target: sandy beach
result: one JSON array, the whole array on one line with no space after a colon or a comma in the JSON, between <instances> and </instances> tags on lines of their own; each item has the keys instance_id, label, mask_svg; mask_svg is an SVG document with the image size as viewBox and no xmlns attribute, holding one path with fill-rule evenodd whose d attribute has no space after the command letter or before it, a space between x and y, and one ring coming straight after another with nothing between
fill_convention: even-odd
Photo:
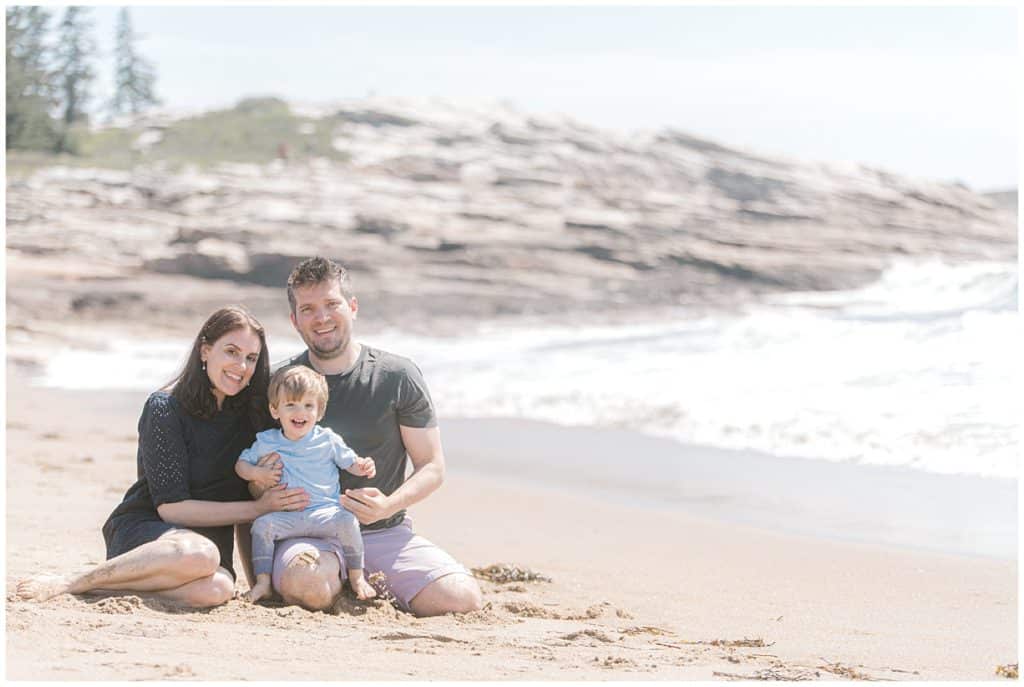
<instances>
[{"instance_id":1,"label":"sandy beach","mask_svg":"<svg viewBox=\"0 0 1024 687\"><path fill-rule=\"evenodd\" d=\"M878 8L567 8L392 8L340 7L134 8L139 31L130 30L128 8L104 8L20 8L8 7L8 140L5 172L6 678L13 680L417 680L797 680L994 681L1017 677L1020 435L1018 197L1008 94L1017 48L1004 8L871 14ZM345 589L327 613L242 598L250 583L239 577L231 602L198 612L133 592L19 600L16 584L32 574L74 574L104 560L102 525L136 479L137 425L146 397L180 370L203 319L228 304L244 304L267 329L260 353L282 363L320 337L356 340L416 362L437 411L448 468L441 490L408 510L418 532L452 554L479 578L485 607L466 615L416 619L382 598L359 603ZM329 316L340 326L300 325L308 312L285 294L292 270L314 255L344 264L356 298ZM128 112L117 95L144 82L161 92ZM209 379L239 383L215 358ZM78 39L96 45L67 60L62 53ZM397 408L409 399L405 382L387 399ZM145 73L126 79L128 61Z\"/></svg>"},{"instance_id":2,"label":"sandy beach","mask_svg":"<svg viewBox=\"0 0 1024 687\"><path fill-rule=\"evenodd\" d=\"M104 557L100 525L134 479L136 420L146 394L119 392L98 394L31 387L18 367L7 366L7 679L715 679L997 680L996 667L1017 662L1016 484L999 479L964 488L959 501L948 501L949 518L967 519L962 538L993 528L988 553L958 553L955 540L918 526L922 546L908 546L919 522L947 487L924 477L893 488L891 476L816 474L807 461L781 461L760 472L744 468L745 458L622 432L589 431L519 421L442 420L449 474L442 490L410 511L418 531L442 545L472 569L504 563L551 579L482 583L485 610L465 616L416 619L380 600L366 606L342 597L330 614L271 604L256 607L238 600L208 611L176 610L140 595L63 597L36 604L11 599L11 583L31 572L66 572ZM659 458L654 444L679 452L671 479L652 480L647 472ZM844 516L842 503L860 503L862 520Z\"/></svg>"}]
</instances>

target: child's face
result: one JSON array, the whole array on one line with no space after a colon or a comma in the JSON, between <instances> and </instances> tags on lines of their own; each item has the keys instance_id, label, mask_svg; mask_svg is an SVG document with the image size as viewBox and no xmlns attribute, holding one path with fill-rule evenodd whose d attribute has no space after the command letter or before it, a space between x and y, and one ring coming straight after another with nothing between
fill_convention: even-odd
<instances>
[{"instance_id":1,"label":"child's face","mask_svg":"<svg viewBox=\"0 0 1024 687\"><path fill-rule=\"evenodd\" d=\"M289 439L294 441L303 438L313 427L319 419L319 406L317 398L312 393L307 393L298 400L289 399L282 397L277 400L277 406L270 405L271 415L280 422L284 435Z\"/></svg>"}]
</instances>

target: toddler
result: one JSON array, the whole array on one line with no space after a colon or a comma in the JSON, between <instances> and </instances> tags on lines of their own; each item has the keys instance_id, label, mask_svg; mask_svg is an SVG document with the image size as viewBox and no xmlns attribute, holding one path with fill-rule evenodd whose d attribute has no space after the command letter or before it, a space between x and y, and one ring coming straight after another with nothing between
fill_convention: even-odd
<instances>
[{"instance_id":1,"label":"toddler","mask_svg":"<svg viewBox=\"0 0 1024 687\"><path fill-rule=\"evenodd\" d=\"M270 594L275 542L284 538L304 536L337 538L340 542L351 588L358 599L370 599L377 593L364 577L363 545L358 521L352 513L339 505L340 487L338 469L344 469L357 476L374 477L375 467L373 458L357 456L336 433L317 424L324 416L328 398L326 379L311 368L297 365L281 369L271 379L268 390L270 414L280 422L281 428L258 432L254 445L242 452L236 464L236 474L267 489L281 482L292 488L303 487L311 498L306 510L295 512L273 512L260 516L252 524L252 555L256 582L249 594L249 600L254 602ZM255 465L260 457L273 452L279 453L281 467Z\"/></svg>"}]
</instances>

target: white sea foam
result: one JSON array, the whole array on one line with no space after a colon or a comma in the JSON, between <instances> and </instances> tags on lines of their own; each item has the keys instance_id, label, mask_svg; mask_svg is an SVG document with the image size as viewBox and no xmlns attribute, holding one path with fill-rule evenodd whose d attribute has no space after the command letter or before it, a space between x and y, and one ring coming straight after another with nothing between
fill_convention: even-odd
<instances>
[{"instance_id":1,"label":"white sea foam","mask_svg":"<svg viewBox=\"0 0 1024 687\"><path fill-rule=\"evenodd\" d=\"M895 265L878 283L855 291L787 294L750 308L742 315L696 317L681 310L672 320L625 326L534 328L483 324L460 338L431 338L386 331L365 341L415 359L425 373L442 416L522 417L572 425L619 426L702 444L763 450L779 455L902 466L931 472L1016 477L1018 456L1020 323L1017 312L1017 266L1013 264L952 265L935 263ZM189 342L166 342L159 345L117 342L108 353L69 351L55 357L42 382L63 387L151 389L168 379L184 354ZM300 350L298 340L270 344L276 359ZM111 356L116 356L121 373L111 377Z\"/></svg>"}]
</instances>

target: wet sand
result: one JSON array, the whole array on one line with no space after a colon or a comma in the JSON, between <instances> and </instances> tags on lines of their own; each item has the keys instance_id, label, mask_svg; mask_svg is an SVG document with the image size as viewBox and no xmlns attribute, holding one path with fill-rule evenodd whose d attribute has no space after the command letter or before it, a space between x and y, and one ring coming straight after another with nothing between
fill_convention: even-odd
<instances>
[{"instance_id":1,"label":"wet sand","mask_svg":"<svg viewBox=\"0 0 1024 687\"><path fill-rule=\"evenodd\" d=\"M453 418L444 422L447 451L469 457L463 466L475 474L518 478L530 483L580 489L621 504L685 513L777 531L928 551L1017 560L1017 480L976 476L935 474L898 467L831 462L773 456L764 453L691 445L620 429L557 426L551 423L512 419Z\"/></svg>"}]
</instances>

